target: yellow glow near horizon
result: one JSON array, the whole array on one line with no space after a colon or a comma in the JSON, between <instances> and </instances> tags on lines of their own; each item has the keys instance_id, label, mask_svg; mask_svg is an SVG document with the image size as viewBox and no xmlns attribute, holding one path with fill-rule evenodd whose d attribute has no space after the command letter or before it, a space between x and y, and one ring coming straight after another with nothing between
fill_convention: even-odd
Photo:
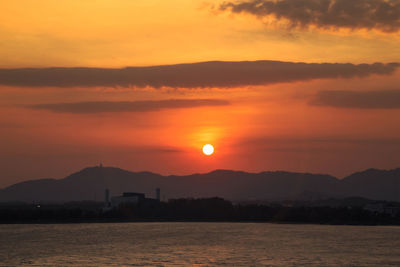
<instances>
[{"instance_id":1,"label":"yellow glow near horizon","mask_svg":"<svg viewBox=\"0 0 400 267\"><path fill-rule=\"evenodd\" d=\"M203 146L203 153L208 156L213 154L214 152L214 148L211 144L207 144Z\"/></svg>"}]
</instances>

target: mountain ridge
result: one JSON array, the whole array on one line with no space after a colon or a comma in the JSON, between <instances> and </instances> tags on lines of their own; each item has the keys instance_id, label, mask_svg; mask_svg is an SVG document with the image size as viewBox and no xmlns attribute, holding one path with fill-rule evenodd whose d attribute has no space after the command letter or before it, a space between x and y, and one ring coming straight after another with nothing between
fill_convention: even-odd
<instances>
[{"instance_id":1,"label":"mountain ridge","mask_svg":"<svg viewBox=\"0 0 400 267\"><path fill-rule=\"evenodd\" d=\"M114 167L93 166L84 168L61 179L54 179L50 178L26 181L8 186L0 190L0 202L14 201L35 202L60 202L89 200L102 201L105 188L110 189L112 196L128 191L145 193L149 197L154 197L155 188L160 188L165 199L187 197L212 197L216 196L225 198L229 200L284 200L301 198L307 192L313 192L317 195L329 197L362 197L379 200L387 200L400 201L400 168L389 170L369 169L351 174L342 179L326 174L319 174L278 171L247 172L235 170L218 169L205 173L196 173L189 175L170 175L166 176L151 172L134 172Z\"/></svg>"}]
</instances>

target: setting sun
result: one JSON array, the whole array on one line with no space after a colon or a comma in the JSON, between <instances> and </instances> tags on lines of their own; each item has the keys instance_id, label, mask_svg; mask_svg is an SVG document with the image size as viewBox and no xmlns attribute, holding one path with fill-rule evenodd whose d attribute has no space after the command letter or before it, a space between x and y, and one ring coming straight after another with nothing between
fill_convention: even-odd
<instances>
[{"instance_id":1,"label":"setting sun","mask_svg":"<svg viewBox=\"0 0 400 267\"><path fill-rule=\"evenodd\" d=\"M214 148L211 144L207 144L203 146L203 153L206 155L212 155L214 152Z\"/></svg>"}]
</instances>

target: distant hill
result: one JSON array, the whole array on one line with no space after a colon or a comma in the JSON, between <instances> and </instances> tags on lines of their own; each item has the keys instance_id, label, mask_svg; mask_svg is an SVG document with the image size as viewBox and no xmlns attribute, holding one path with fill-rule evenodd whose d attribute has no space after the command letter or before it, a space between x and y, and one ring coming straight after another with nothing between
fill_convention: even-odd
<instances>
[{"instance_id":1,"label":"distant hill","mask_svg":"<svg viewBox=\"0 0 400 267\"><path fill-rule=\"evenodd\" d=\"M341 180L329 175L285 172L271 172L251 173L227 170L216 170L209 173L183 176L164 176L149 172L133 172L111 167L88 167L61 180L51 179L34 180L15 184L0 190L0 202L16 201L33 202L60 202L89 200L104 201L104 190L108 188L112 196L119 195L123 192L138 192L145 193L147 197L155 197L155 189L160 187L162 198L205 197L211 197L218 196L232 201L277 200L295 200L320 199L352 197L359 197L380 200L400 201L400 169L390 170L379 170L371 169L353 174Z\"/></svg>"}]
</instances>

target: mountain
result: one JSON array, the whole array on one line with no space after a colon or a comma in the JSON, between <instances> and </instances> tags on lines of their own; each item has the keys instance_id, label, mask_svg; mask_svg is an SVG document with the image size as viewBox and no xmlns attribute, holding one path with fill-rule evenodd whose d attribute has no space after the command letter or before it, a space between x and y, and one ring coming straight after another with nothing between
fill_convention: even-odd
<instances>
[{"instance_id":1,"label":"mountain","mask_svg":"<svg viewBox=\"0 0 400 267\"><path fill-rule=\"evenodd\" d=\"M342 191L347 195L359 196L368 198L372 199L385 200L393 200L400 201L400 168L392 170L387 170L369 169L362 172L358 172L351 175L342 180L343 185Z\"/></svg>"},{"instance_id":2,"label":"mountain","mask_svg":"<svg viewBox=\"0 0 400 267\"><path fill-rule=\"evenodd\" d=\"M271 172L249 173L240 171L218 170L203 174L195 174L184 176L164 176L149 172L133 172L111 167L88 167L63 179L47 179L35 180L18 183L0 190L0 202L13 201L36 202L58 202L92 200L102 201L104 197L104 190L108 188L112 196L120 195L124 192L138 192L145 193L147 197L155 197L155 189L160 187L162 198L205 197L212 197L216 196L235 201L254 200L277 200L300 199L311 196L320 198L339 197L363 197L371 199L400 201L400 169L386 171L372 169L361 172L355 173L341 180L329 175L286 172Z\"/></svg>"}]
</instances>

